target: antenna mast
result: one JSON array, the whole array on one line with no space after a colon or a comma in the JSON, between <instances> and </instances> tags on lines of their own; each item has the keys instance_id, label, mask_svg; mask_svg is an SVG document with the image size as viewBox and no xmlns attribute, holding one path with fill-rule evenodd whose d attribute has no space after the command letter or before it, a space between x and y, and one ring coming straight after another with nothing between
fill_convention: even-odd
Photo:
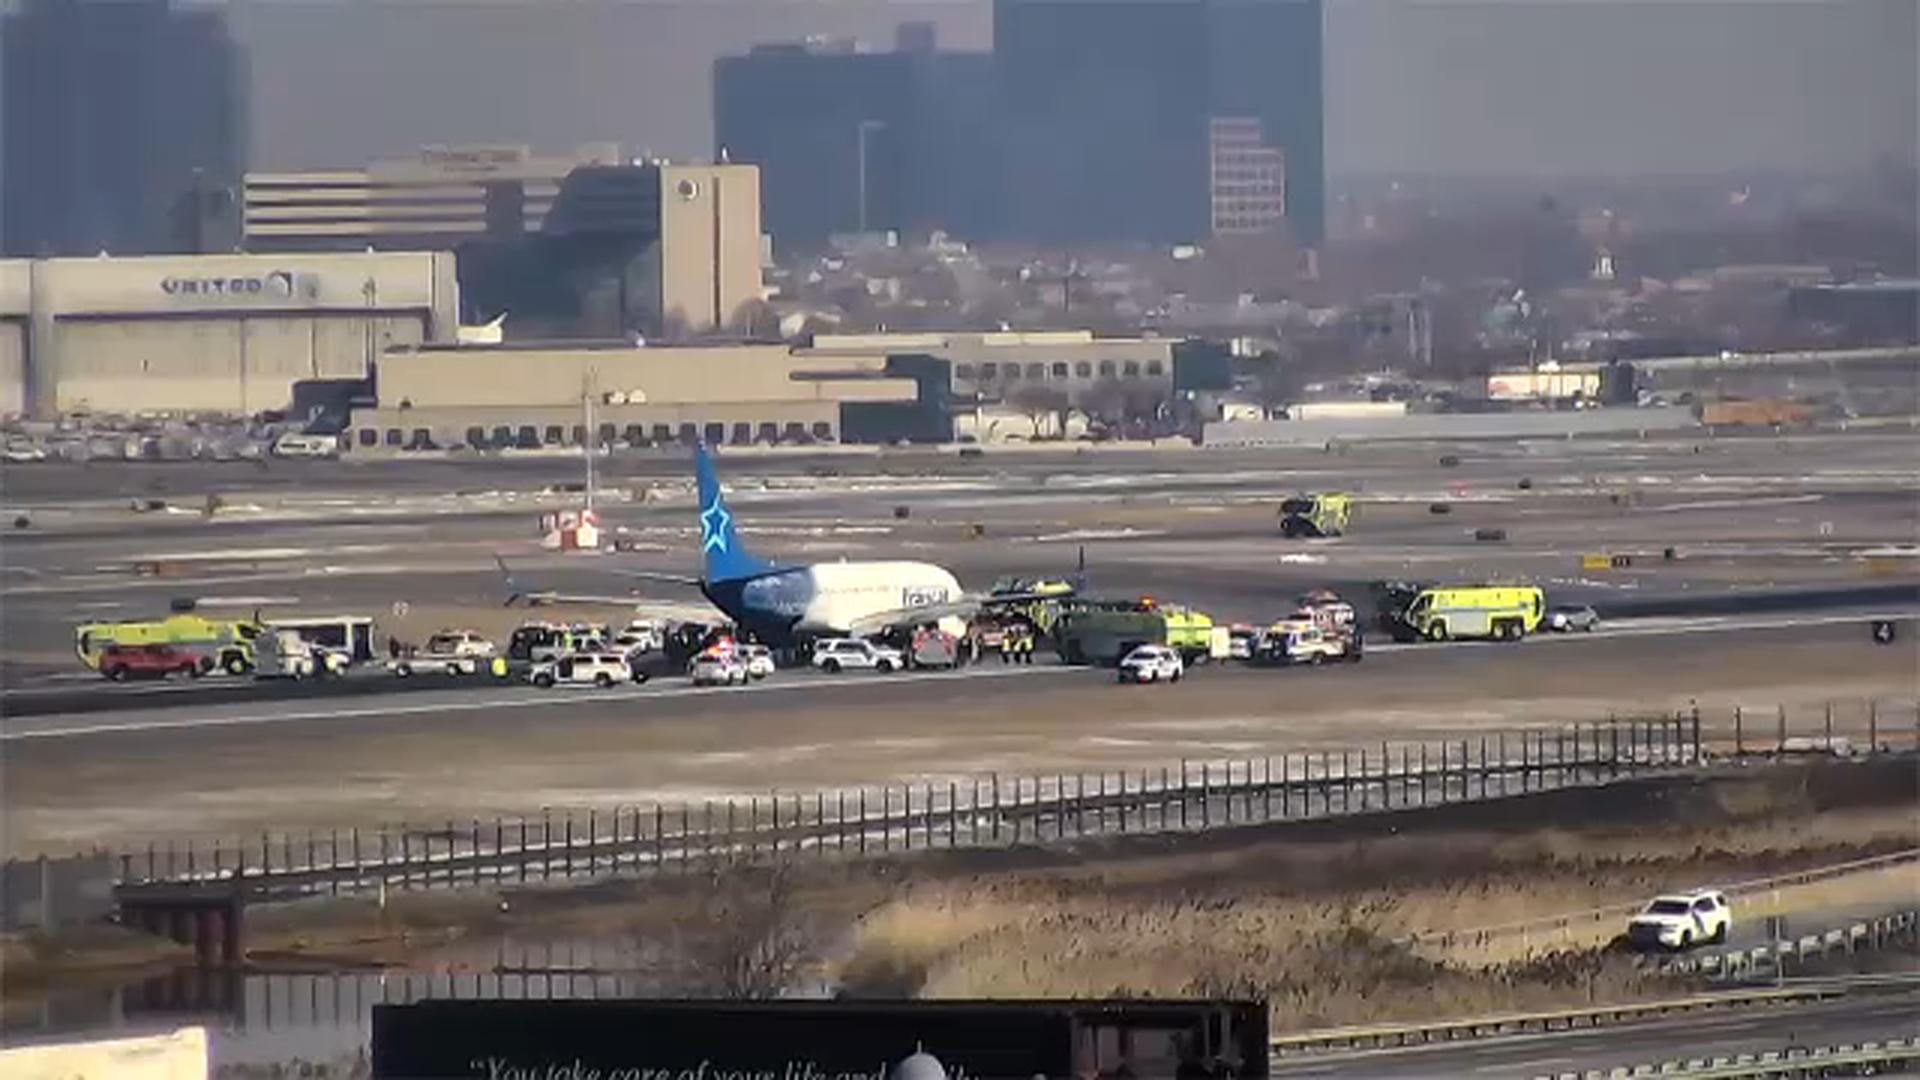
<instances>
[{"instance_id":1,"label":"antenna mast","mask_svg":"<svg viewBox=\"0 0 1920 1080\"><path fill-rule=\"evenodd\" d=\"M594 509L595 483L594 462L597 437L593 409L593 373L589 372L583 378L583 407L586 437L583 441L583 450L586 460L585 509L590 512Z\"/></svg>"}]
</instances>

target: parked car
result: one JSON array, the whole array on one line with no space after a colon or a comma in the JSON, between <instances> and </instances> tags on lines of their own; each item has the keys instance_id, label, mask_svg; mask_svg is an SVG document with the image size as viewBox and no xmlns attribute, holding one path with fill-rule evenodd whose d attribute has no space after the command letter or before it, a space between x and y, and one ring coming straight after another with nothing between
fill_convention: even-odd
<instances>
[{"instance_id":1,"label":"parked car","mask_svg":"<svg viewBox=\"0 0 1920 1080\"><path fill-rule=\"evenodd\" d=\"M1184 664L1178 652L1168 647L1159 645L1140 645L1130 652L1118 663L1117 676L1119 682L1178 682L1184 675Z\"/></svg>"},{"instance_id":2,"label":"parked car","mask_svg":"<svg viewBox=\"0 0 1920 1080\"><path fill-rule=\"evenodd\" d=\"M429 637L425 643L423 651L438 656L449 656L487 658L495 655L496 647L492 641L472 630L442 629Z\"/></svg>"},{"instance_id":3,"label":"parked car","mask_svg":"<svg viewBox=\"0 0 1920 1080\"><path fill-rule=\"evenodd\" d=\"M1547 618L1548 628L1556 632L1591 632L1598 626L1599 618L1595 609L1587 605L1563 605L1552 608Z\"/></svg>"},{"instance_id":4,"label":"parked car","mask_svg":"<svg viewBox=\"0 0 1920 1080\"><path fill-rule=\"evenodd\" d=\"M1232 659L1252 660L1258 645L1259 634L1253 627L1235 626L1229 629L1228 657Z\"/></svg>"},{"instance_id":5,"label":"parked car","mask_svg":"<svg viewBox=\"0 0 1920 1080\"><path fill-rule=\"evenodd\" d=\"M609 652L584 652L565 655L552 660L536 663L529 674L529 679L534 685L546 688L562 685L590 685L607 690L618 683L630 681L639 682L645 681L645 675L630 668L624 656Z\"/></svg>"},{"instance_id":6,"label":"parked car","mask_svg":"<svg viewBox=\"0 0 1920 1080\"><path fill-rule=\"evenodd\" d=\"M904 656L899 650L860 639L839 638L822 640L816 643L813 652L813 665L832 674L845 669L868 668L882 672L901 670L905 665Z\"/></svg>"},{"instance_id":7,"label":"parked car","mask_svg":"<svg viewBox=\"0 0 1920 1080\"><path fill-rule=\"evenodd\" d=\"M735 654L727 653L703 653L692 661L688 671L695 686L744 685L751 678L748 663Z\"/></svg>"},{"instance_id":8,"label":"parked car","mask_svg":"<svg viewBox=\"0 0 1920 1080\"><path fill-rule=\"evenodd\" d=\"M762 644L747 644L739 647L738 654L745 664L749 677L755 680L763 679L775 673L776 667L771 648Z\"/></svg>"},{"instance_id":9,"label":"parked car","mask_svg":"<svg viewBox=\"0 0 1920 1080\"><path fill-rule=\"evenodd\" d=\"M1726 897L1720 892L1703 889L1655 897L1629 924L1627 934L1629 945L1638 948L1686 949L1705 943L1725 943L1730 932L1731 910Z\"/></svg>"},{"instance_id":10,"label":"parked car","mask_svg":"<svg viewBox=\"0 0 1920 1080\"><path fill-rule=\"evenodd\" d=\"M99 667L101 674L110 680L119 681L137 677L162 678L175 673L197 678L211 668L211 659L168 644L145 644L141 645L110 645L102 651Z\"/></svg>"},{"instance_id":11,"label":"parked car","mask_svg":"<svg viewBox=\"0 0 1920 1080\"><path fill-rule=\"evenodd\" d=\"M387 666L395 676L406 679L416 673L441 672L449 676L471 675L479 672L487 658L482 656L451 653L424 652L390 661Z\"/></svg>"},{"instance_id":12,"label":"parked car","mask_svg":"<svg viewBox=\"0 0 1920 1080\"><path fill-rule=\"evenodd\" d=\"M616 644L632 652L644 653L662 649L663 635L658 624L652 621L635 619L621 629L615 640Z\"/></svg>"}]
</instances>

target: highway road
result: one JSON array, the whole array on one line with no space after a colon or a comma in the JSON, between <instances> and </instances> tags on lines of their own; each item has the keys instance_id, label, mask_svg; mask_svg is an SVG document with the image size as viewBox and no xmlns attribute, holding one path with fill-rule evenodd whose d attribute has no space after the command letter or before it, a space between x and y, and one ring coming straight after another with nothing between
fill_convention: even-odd
<instances>
[{"instance_id":1,"label":"highway road","mask_svg":"<svg viewBox=\"0 0 1920 1080\"><path fill-rule=\"evenodd\" d=\"M1272 1077L1436 1078L1441 1077L1530 1078L1670 1061L1904 1038L1920 1037L1920 993L1853 997L1801 1007L1705 1013L1573 1031L1507 1036L1431 1046L1281 1060L1273 1064Z\"/></svg>"}]
</instances>

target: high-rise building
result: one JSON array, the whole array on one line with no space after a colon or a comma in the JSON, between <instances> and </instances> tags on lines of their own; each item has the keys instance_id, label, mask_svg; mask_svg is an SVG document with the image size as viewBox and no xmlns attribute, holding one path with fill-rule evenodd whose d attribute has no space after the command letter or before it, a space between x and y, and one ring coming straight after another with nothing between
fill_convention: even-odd
<instances>
[{"instance_id":1,"label":"high-rise building","mask_svg":"<svg viewBox=\"0 0 1920 1080\"><path fill-rule=\"evenodd\" d=\"M573 155L536 156L528 146L504 144L423 147L415 157L374 162L363 169L246 173L244 184L244 245L248 251L419 250L448 247L482 236L508 237L539 230L567 174L581 165L618 165L626 162L617 143L583 145Z\"/></svg>"},{"instance_id":2,"label":"high-rise building","mask_svg":"<svg viewBox=\"0 0 1920 1080\"><path fill-rule=\"evenodd\" d=\"M1020 232L1043 241L1109 243L1190 241L1209 231L1214 201L1212 119L1258 120L1262 146L1278 153L1287 226L1302 243L1317 245L1324 233L1320 0L995 0L994 48L1007 135L1008 202Z\"/></svg>"},{"instance_id":3,"label":"high-rise building","mask_svg":"<svg viewBox=\"0 0 1920 1080\"><path fill-rule=\"evenodd\" d=\"M1260 119L1252 117L1215 117L1209 123L1210 165L1210 232L1215 236L1269 234L1279 229L1285 221L1285 159L1283 151L1267 144Z\"/></svg>"},{"instance_id":4,"label":"high-rise building","mask_svg":"<svg viewBox=\"0 0 1920 1080\"><path fill-rule=\"evenodd\" d=\"M939 52L929 24L902 23L894 52L871 52L848 40L816 40L801 44L758 46L745 55L719 58L713 70L715 152L732 161L759 164L764 179L765 221L777 251L819 249L836 233L943 228L965 235L979 235L998 211L992 149L994 127L991 59L985 54Z\"/></svg>"},{"instance_id":5,"label":"high-rise building","mask_svg":"<svg viewBox=\"0 0 1920 1080\"><path fill-rule=\"evenodd\" d=\"M649 337L680 337L742 330L755 302L762 299L760 182L757 168L739 163L709 165L654 162L630 165L581 165L566 175L536 230L522 235L490 233L461 243L457 248L462 302L469 320L482 321L505 315L507 335L518 338L619 337L637 331Z\"/></svg>"},{"instance_id":6,"label":"high-rise building","mask_svg":"<svg viewBox=\"0 0 1920 1080\"><path fill-rule=\"evenodd\" d=\"M722 57L715 62L713 80L716 151L728 160L759 165L764 179L764 222L777 250L820 248L832 233L903 227L907 212L909 147L914 125L914 58L907 54L862 52L849 42L817 42L800 45L757 46L744 56Z\"/></svg>"},{"instance_id":7,"label":"high-rise building","mask_svg":"<svg viewBox=\"0 0 1920 1080\"><path fill-rule=\"evenodd\" d=\"M1005 134L1006 185L1010 232L1025 239L1057 243L1174 242L1193 240L1204 233L1208 220L1206 127L1208 83L1207 35L1203 0L995 0L994 53Z\"/></svg>"},{"instance_id":8,"label":"high-rise building","mask_svg":"<svg viewBox=\"0 0 1920 1080\"><path fill-rule=\"evenodd\" d=\"M0 101L4 102L0 164L6 179L0 202L0 250L24 256L179 253L232 250L238 239L238 186L245 159L245 61L217 8L189 7L164 0L26 0L0 23Z\"/></svg>"},{"instance_id":9,"label":"high-rise building","mask_svg":"<svg viewBox=\"0 0 1920 1080\"><path fill-rule=\"evenodd\" d=\"M1284 183L1286 224L1299 244L1317 248L1325 237L1324 90L1322 0L1208 0L1208 49L1209 99L1211 115L1258 118L1264 144L1280 151L1285 163Z\"/></svg>"}]
</instances>

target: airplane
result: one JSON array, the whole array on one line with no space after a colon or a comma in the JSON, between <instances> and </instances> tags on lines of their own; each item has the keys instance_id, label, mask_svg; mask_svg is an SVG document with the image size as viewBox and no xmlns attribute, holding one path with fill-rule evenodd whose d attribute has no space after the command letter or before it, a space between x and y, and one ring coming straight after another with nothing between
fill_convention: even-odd
<instances>
[{"instance_id":1,"label":"airplane","mask_svg":"<svg viewBox=\"0 0 1920 1080\"><path fill-rule=\"evenodd\" d=\"M612 567L607 571L636 579L694 588L744 631L773 648L795 648L817 638L872 635L892 629L963 622L984 611L1072 595L1078 587L1071 584L968 594L947 568L921 561L842 561L779 565L748 551L723 496L709 452L703 444L694 447L702 571L698 577ZM537 602L636 603L636 598L520 592L502 560L511 593L508 602L523 598Z\"/></svg>"}]
</instances>

